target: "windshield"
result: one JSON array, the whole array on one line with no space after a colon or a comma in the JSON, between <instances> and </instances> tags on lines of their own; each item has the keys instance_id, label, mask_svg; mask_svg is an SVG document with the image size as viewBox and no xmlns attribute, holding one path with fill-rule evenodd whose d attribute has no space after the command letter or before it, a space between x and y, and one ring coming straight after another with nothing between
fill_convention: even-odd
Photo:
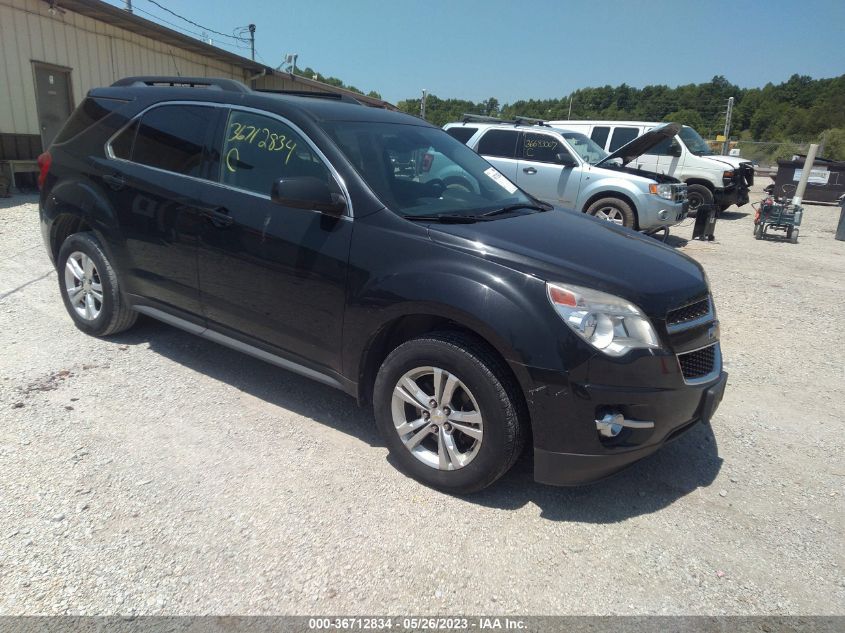
<instances>
[{"instance_id":1,"label":"windshield","mask_svg":"<svg viewBox=\"0 0 845 633\"><path fill-rule=\"evenodd\" d=\"M714 153L704 139L699 134L696 130L688 126L683 126L678 134L686 146L693 154L701 156L704 155L713 155Z\"/></svg>"},{"instance_id":2,"label":"windshield","mask_svg":"<svg viewBox=\"0 0 845 633\"><path fill-rule=\"evenodd\" d=\"M326 123L324 128L366 182L386 206L404 217L449 215L474 216L512 205L533 205L537 204L476 153L440 129L396 123L342 121Z\"/></svg>"},{"instance_id":3,"label":"windshield","mask_svg":"<svg viewBox=\"0 0 845 633\"><path fill-rule=\"evenodd\" d=\"M565 131L560 133L571 147L580 155L582 159L591 164L595 164L609 155L609 154L590 138L581 133Z\"/></svg>"}]
</instances>

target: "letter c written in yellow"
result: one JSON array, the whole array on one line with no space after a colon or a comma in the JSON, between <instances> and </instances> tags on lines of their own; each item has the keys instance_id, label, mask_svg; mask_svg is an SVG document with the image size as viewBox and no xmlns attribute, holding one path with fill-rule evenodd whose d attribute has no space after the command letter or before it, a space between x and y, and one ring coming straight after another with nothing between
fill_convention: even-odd
<instances>
[{"instance_id":1,"label":"letter c written in yellow","mask_svg":"<svg viewBox=\"0 0 845 633\"><path fill-rule=\"evenodd\" d=\"M227 152L226 156L225 161L227 169L232 173L236 173L236 168L232 166L231 160L234 153L234 159L236 163L239 162L239 153L237 147L233 147Z\"/></svg>"}]
</instances>

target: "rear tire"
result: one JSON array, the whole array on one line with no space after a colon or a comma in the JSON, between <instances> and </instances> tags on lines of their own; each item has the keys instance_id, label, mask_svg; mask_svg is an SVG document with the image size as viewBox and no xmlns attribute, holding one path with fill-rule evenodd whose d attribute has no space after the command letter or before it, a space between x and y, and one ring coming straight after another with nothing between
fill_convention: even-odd
<instances>
[{"instance_id":1,"label":"rear tire","mask_svg":"<svg viewBox=\"0 0 845 633\"><path fill-rule=\"evenodd\" d=\"M102 247L92 232L70 234L61 246L57 260L57 267L60 292L65 306L75 325L85 333L100 337L108 336L131 328L137 320L137 313L128 307L120 291L117 276Z\"/></svg>"},{"instance_id":2,"label":"rear tire","mask_svg":"<svg viewBox=\"0 0 845 633\"><path fill-rule=\"evenodd\" d=\"M510 469L522 451L526 434L522 419L519 388L503 363L480 341L462 333L443 332L425 335L402 344L390 353L379 370L375 383L373 400L376 423L392 456L402 471L426 485L454 494L466 494L478 491L490 485Z\"/></svg>"},{"instance_id":3,"label":"rear tire","mask_svg":"<svg viewBox=\"0 0 845 633\"><path fill-rule=\"evenodd\" d=\"M630 228L636 228L636 217L635 213L627 203L617 198L604 198L594 202L586 209L586 213L595 217L609 221Z\"/></svg>"}]
</instances>

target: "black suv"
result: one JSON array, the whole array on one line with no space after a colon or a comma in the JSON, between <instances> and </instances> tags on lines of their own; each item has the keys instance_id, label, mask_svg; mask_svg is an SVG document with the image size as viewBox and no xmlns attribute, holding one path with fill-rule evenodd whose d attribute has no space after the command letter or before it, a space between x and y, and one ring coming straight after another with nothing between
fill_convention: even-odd
<instances>
[{"instance_id":1,"label":"black suv","mask_svg":"<svg viewBox=\"0 0 845 633\"><path fill-rule=\"evenodd\" d=\"M535 479L552 484L577 484L599 479L650 453L714 412L724 391L718 324L705 275L697 262L633 231L540 203L514 185L485 160L441 130L411 116L368 107L338 95L269 94L230 80L135 77L90 92L41 160L40 216L44 240L57 269L62 300L79 330L103 337L132 327L138 312L323 382L373 404L376 423L401 469L422 482L454 493L474 492L492 483L510 468L528 440L533 443ZM460 180L441 177L458 172Z\"/></svg>"}]
</instances>

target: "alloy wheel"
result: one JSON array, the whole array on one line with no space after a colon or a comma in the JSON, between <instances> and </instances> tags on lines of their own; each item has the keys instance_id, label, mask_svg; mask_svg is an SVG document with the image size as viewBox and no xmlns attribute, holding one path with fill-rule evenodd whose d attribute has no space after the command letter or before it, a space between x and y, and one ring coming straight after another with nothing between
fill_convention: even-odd
<instances>
[{"instance_id":1,"label":"alloy wheel","mask_svg":"<svg viewBox=\"0 0 845 633\"><path fill-rule=\"evenodd\" d=\"M440 368L428 366L416 368L404 374L395 385L392 400L392 417L396 431L405 447L422 463L439 470L456 470L467 466L478 454L483 439L483 421L476 399L464 383L456 376Z\"/></svg>"},{"instance_id":2,"label":"alloy wheel","mask_svg":"<svg viewBox=\"0 0 845 633\"><path fill-rule=\"evenodd\" d=\"M611 206L605 206L607 207L602 207L595 212L595 217L601 219L612 222L619 225L624 225L624 216L620 210Z\"/></svg>"},{"instance_id":3,"label":"alloy wheel","mask_svg":"<svg viewBox=\"0 0 845 633\"><path fill-rule=\"evenodd\" d=\"M73 251L67 259L64 276L65 280L65 287L69 301L75 312L82 318L88 321L94 321L99 315L103 306L103 291L101 279L92 258L80 251Z\"/></svg>"}]
</instances>

